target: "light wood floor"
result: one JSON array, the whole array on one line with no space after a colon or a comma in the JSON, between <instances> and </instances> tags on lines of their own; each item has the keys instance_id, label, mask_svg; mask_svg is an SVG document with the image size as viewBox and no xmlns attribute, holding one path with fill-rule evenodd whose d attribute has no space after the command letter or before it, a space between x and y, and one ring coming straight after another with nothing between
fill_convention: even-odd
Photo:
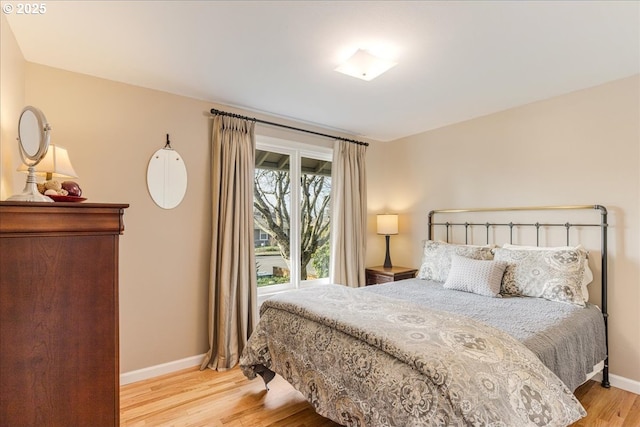
<instances>
[{"instance_id":1,"label":"light wood floor","mask_svg":"<svg viewBox=\"0 0 640 427\"><path fill-rule=\"evenodd\" d=\"M224 373L208 370L202 371L191 369L121 387L121 426L155 426L266 427L335 427L339 425L316 414L313 409L297 391L278 375L270 384L270 390L267 394L261 379L250 381L245 378L237 367ZM572 426L593 426L640 427L640 396L615 388L605 389L591 380L576 391L576 395L588 412L588 416Z\"/></svg>"}]
</instances>

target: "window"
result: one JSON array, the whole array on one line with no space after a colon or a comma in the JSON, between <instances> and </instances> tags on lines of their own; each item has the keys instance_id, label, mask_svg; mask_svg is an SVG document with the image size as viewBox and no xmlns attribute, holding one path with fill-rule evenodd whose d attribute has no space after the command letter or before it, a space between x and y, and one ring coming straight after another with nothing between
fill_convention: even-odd
<instances>
[{"instance_id":1,"label":"window","mask_svg":"<svg viewBox=\"0 0 640 427\"><path fill-rule=\"evenodd\" d=\"M318 283L328 283L329 269L329 259L331 176L331 149L304 145L259 136L256 146L254 192L254 229L259 231L255 246L259 293L270 293Z\"/></svg>"}]
</instances>

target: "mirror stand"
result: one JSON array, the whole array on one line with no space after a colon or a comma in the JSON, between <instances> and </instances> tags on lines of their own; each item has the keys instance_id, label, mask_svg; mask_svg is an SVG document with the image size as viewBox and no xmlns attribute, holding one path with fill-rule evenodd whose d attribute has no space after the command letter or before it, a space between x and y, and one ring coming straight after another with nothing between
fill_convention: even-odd
<instances>
[{"instance_id":1,"label":"mirror stand","mask_svg":"<svg viewBox=\"0 0 640 427\"><path fill-rule=\"evenodd\" d=\"M22 193L11 196L6 200L13 201L38 202L54 202L51 198L40 193L37 187L37 184L34 166L28 166L28 174L26 183Z\"/></svg>"},{"instance_id":2,"label":"mirror stand","mask_svg":"<svg viewBox=\"0 0 640 427\"><path fill-rule=\"evenodd\" d=\"M45 156L49 148L51 128L41 110L32 106L27 106L23 109L18 122L18 139L19 151L23 162L28 168L28 175L25 187L22 193L10 197L6 200L14 201L37 202L54 202L51 198L42 194L38 191L35 173L35 167Z\"/></svg>"}]
</instances>

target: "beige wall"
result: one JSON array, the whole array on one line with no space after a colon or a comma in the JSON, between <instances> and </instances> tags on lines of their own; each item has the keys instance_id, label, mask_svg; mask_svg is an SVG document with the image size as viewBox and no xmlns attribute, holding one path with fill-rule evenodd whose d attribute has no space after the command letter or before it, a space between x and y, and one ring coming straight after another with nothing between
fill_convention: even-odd
<instances>
[{"instance_id":1,"label":"beige wall","mask_svg":"<svg viewBox=\"0 0 640 427\"><path fill-rule=\"evenodd\" d=\"M25 104L25 61L8 24L5 16L1 13L0 18L0 137L0 186L0 201L12 195L21 192L24 187L26 176L22 175L18 181L14 183L14 173L19 157L18 147L16 139L18 118Z\"/></svg>"},{"instance_id":2,"label":"beige wall","mask_svg":"<svg viewBox=\"0 0 640 427\"><path fill-rule=\"evenodd\" d=\"M89 202L119 202L131 204L125 215L125 229L120 248L120 334L121 372L128 372L201 354L208 350L207 336L208 264L210 225L209 167L210 109L217 108L243 113L269 120L320 131L327 131L275 118L234 110L210 103L88 76L26 62L23 79L26 88L23 102L40 107L53 127L51 141L68 149L82 189ZM174 149L178 150L187 165L189 185L183 202L174 210L162 210L154 204L148 193L146 185L146 168L152 154L163 146L168 132ZM256 134L317 145L331 146L331 140L271 127L257 125ZM14 173L16 182L24 183L24 175ZM9 151L8 144L2 143L0 153ZM19 160L13 159L12 172L18 166ZM9 119L17 123L18 115Z\"/></svg>"},{"instance_id":3,"label":"beige wall","mask_svg":"<svg viewBox=\"0 0 640 427\"><path fill-rule=\"evenodd\" d=\"M384 247L383 238L374 234L375 214L384 211L400 212L400 234L391 238L392 259L396 265L419 266L421 242L427 235L427 214L431 209L478 207L583 204L602 204L609 208L610 282L609 300L611 372L636 381L640 381L640 148L640 75L442 128L389 143L376 143L371 146L368 155L370 219L368 265L381 263ZM594 302L598 302L600 294L596 287L592 292Z\"/></svg>"}]
</instances>

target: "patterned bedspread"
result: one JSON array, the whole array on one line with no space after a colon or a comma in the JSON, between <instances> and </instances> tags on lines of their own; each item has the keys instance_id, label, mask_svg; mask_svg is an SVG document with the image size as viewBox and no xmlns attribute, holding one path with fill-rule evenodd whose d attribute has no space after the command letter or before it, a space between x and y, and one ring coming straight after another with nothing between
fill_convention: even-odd
<instances>
[{"instance_id":1,"label":"patterned bedspread","mask_svg":"<svg viewBox=\"0 0 640 427\"><path fill-rule=\"evenodd\" d=\"M504 332L464 317L438 311L428 311L414 304L337 285L328 285L283 294L269 299L262 305L260 321L241 357L240 364L245 376L252 378L265 368L279 373L306 397L319 413L345 426L565 426L585 416L586 412L568 388L527 348Z\"/></svg>"},{"instance_id":2,"label":"patterned bedspread","mask_svg":"<svg viewBox=\"0 0 640 427\"><path fill-rule=\"evenodd\" d=\"M504 296L500 298L491 298L471 293L445 289L441 283L418 279L409 279L361 288L362 292L368 292L406 301L432 309L459 314L504 331L527 347L573 391L586 380L587 374L593 371L595 365L604 360L606 354L604 321L601 311L594 305L588 303L586 307L551 301L541 298Z\"/></svg>"}]
</instances>

